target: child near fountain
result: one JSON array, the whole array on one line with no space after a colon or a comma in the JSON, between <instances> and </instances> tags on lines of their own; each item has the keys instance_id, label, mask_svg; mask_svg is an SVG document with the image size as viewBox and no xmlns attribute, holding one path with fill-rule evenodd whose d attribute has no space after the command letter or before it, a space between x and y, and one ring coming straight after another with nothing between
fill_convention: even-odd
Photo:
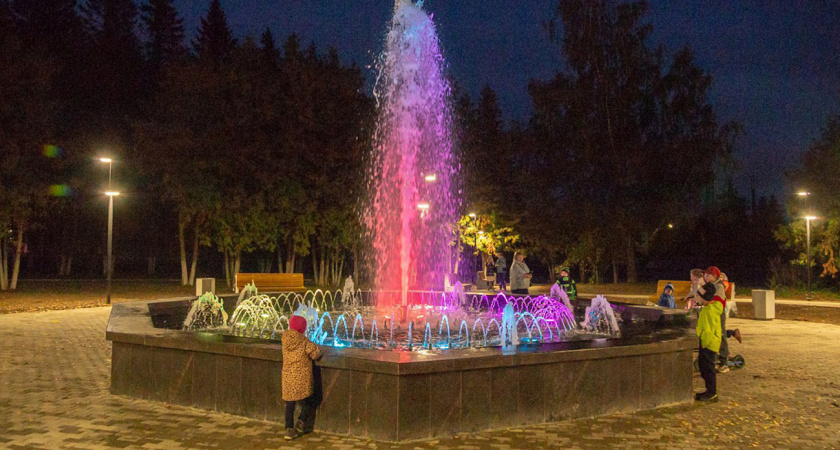
<instances>
[{"instance_id":1,"label":"child near fountain","mask_svg":"<svg viewBox=\"0 0 840 450\"><path fill-rule=\"evenodd\" d=\"M707 283L698 289L698 299L702 307L700 311L696 327L696 331L700 341L698 359L701 375L705 382L706 392L695 394L695 401L717 401L715 361L721 345L721 325L720 320L725 304L725 289L719 280L720 272L716 266L710 266L704 272L704 279Z\"/></svg>"},{"instance_id":2,"label":"child near fountain","mask_svg":"<svg viewBox=\"0 0 840 450\"><path fill-rule=\"evenodd\" d=\"M556 281L560 288L567 293L571 301L575 301L577 293L575 280L570 277L570 267L562 267L560 270L559 276Z\"/></svg>"},{"instance_id":3,"label":"child near fountain","mask_svg":"<svg viewBox=\"0 0 840 450\"><path fill-rule=\"evenodd\" d=\"M661 294L658 302L658 306L662 307L671 308L676 308L675 300L673 295L674 287L672 283L666 283L662 293Z\"/></svg>"},{"instance_id":4,"label":"child near fountain","mask_svg":"<svg viewBox=\"0 0 840 450\"><path fill-rule=\"evenodd\" d=\"M309 432L313 431L316 402L313 383L313 362L321 357L321 352L318 346L305 336L307 321L303 316L293 315L289 321L289 329L282 334L282 398L285 402L285 424L286 432L285 439L291 440ZM296 423L294 420L294 414L297 403L301 404L301 413Z\"/></svg>"}]
</instances>

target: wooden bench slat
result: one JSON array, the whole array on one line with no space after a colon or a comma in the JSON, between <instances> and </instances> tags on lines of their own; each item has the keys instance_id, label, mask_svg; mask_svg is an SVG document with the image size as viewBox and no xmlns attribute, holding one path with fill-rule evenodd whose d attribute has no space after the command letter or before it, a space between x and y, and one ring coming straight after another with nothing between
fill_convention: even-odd
<instances>
[{"instance_id":1,"label":"wooden bench slat","mask_svg":"<svg viewBox=\"0 0 840 450\"><path fill-rule=\"evenodd\" d=\"M282 291L301 292L307 290L304 286L304 278L302 273L238 273L235 280L236 292L239 292L247 284L254 283L258 290L270 292L275 291Z\"/></svg>"}]
</instances>

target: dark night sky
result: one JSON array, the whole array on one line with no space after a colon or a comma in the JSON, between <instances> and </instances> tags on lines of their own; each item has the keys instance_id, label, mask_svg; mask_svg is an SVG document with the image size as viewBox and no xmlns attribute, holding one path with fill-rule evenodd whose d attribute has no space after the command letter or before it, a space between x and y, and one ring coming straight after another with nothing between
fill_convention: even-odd
<instances>
[{"instance_id":1,"label":"dark night sky","mask_svg":"<svg viewBox=\"0 0 840 450\"><path fill-rule=\"evenodd\" d=\"M752 178L759 195L775 194L785 200L783 171L799 163L799 156L819 133L828 115L840 111L840 0L690 0L652 1L648 19L655 29L650 45L664 44L668 55L687 45L694 49L699 65L715 77L710 97L721 121L738 120L745 125L745 134L737 143L736 152L740 167L735 174L737 186L746 194ZM426 0L426 9L433 12L451 75L475 98L485 83L497 90L502 108L508 119L526 120L531 108L526 88L529 79L549 79L562 65L558 47L550 42L541 24L552 15L557 0ZM393 3L387 0L221 0L236 37L251 35L257 38L267 26L280 42L291 32L299 33L305 44L313 40L320 49L334 45L345 60L366 67L372 63L374 54L380 51ZM189 36L193 34L210 0L175 0L175 5L184 17ZM675 177L681 169L674 168Z\"/></svg>"}]
</instances>

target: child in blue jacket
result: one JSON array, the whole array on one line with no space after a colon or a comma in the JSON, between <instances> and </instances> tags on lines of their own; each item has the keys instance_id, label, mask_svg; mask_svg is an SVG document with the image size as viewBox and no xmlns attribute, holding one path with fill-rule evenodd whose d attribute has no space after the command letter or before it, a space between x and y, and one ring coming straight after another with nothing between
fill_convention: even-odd
<instances>
[{"instance_id":1,"label":"child in blue jacket","mask_svg":"<svg viewBox=\"0 0 840 450\"><path fill-rule=\"evenodd\" d=\"M672 283L667 283L664 288L661 294L658 302L658 306L662 307L671 308L676 308L675 300L673 295L674 287Z\"/></svg>"}]
</instances>

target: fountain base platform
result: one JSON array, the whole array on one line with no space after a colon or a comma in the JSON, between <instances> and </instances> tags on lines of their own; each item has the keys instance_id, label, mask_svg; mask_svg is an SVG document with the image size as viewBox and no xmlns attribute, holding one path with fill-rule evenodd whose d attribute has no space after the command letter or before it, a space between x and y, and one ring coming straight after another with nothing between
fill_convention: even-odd
<instances>
[{"instance_id":1,"label":"fountain base platform","mask_svg":"<svg viewBox=\"0 0 840 450\"><path fill-rule=\"evenodd\" d=\"M544 423L609 414L630 412L692 402L693 355L698 340L686 326L656 326L671 321L684 322L684 313L630 305L613 306L631 324L653 324L650 332L617 338L522 346L510 351L499 348L449 350L438 353L408 352L322 347L324 356L320 362L323 401L317 413L316 430L392 442L438 438L460 433ZM112 394L218 411L282 423L284 408L280 390L282 359L280 342L205 332L191 332L165 328L167 317L184 317L193 298L158 301L141 301L113 305L105 337L112 342L111 389Z\"/></svg>"}]
</instances>

